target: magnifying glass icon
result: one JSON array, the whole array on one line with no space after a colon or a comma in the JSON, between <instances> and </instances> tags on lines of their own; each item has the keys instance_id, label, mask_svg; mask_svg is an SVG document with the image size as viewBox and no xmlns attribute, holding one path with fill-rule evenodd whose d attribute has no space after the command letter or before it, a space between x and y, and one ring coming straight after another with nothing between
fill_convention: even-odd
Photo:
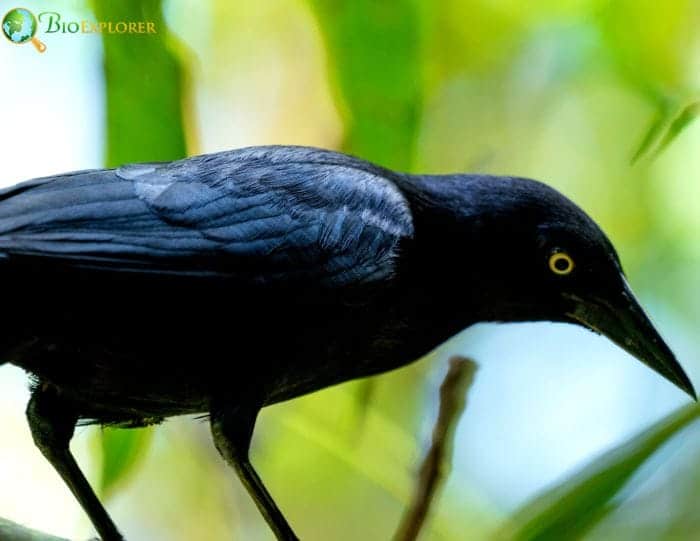
<instances>
[{"instance_id":1,"label":"magnifying glass icon","mask_svg":"<svg viewBox=\"0 0 700 541\"><path fill-rule=\"evenodd\" d=\"M46 51L46 45L35 36L38 28L37 20L30 11L24 8L15 8L8 11L3 18L0 27L6 38L13 44L20 45L31 42L38 52L42 53Z\"/></svg>"}]
</instances>

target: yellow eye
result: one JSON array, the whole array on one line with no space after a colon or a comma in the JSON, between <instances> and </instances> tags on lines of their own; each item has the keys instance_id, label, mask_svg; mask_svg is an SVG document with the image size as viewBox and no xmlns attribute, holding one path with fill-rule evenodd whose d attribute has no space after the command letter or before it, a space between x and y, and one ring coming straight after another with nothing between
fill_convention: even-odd
<instances>
[{"instance_id":1,"label":"yellow eye","mask_svg":"<svg viewBox=\"0 0 700 541\"><path fill-rule=\"evenodd\" d=\"M550 256L549 261L549 267L551 271L558 275L569 275L573 270L575 265L573 260L566 252L557 251Z\"/></svg>"}]
</instances>

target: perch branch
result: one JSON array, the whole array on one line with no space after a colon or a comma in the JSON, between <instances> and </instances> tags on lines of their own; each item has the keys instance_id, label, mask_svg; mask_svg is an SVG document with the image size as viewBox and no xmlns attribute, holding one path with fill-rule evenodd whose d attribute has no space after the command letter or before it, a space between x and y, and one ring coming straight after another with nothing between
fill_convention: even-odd
<instances>
[{"instance_id":1,"label":"perch branch","mask_svg":"<svg viewBox=\"0 0 700 541\"><path fill-rule=\"evenodd\" d=\"M3 541L69 541L68 540L24 527L8 520L0 518L0 540Z\"/></svg>"},{"instance_id":2,"label":"perch branch","mask_svg":"<svg viewBox=\"0 0 700 541\"><path fill-rule=\"evenodd\" d=\"M422 462L412 500L403 517L393 541L412 541L416 540L426 520L440 483L449 472L451 460L453 439L455 428L466 403L466 394L473 381L477 366L475 362L467 358L453 357L446 375L440 387L440 402L438 416L433 429L430 447Z\"/></svg>"}]
</instances>

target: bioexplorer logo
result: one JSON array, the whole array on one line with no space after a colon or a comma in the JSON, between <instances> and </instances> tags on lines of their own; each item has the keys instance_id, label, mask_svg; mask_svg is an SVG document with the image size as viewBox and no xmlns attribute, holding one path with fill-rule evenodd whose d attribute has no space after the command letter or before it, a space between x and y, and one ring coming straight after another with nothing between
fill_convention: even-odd
<instances>
[{"instance_id":1,"label":"bioexplorer logo","mask_svg":"<svg viewBox=\"0 0 700 541\"><path fill-rule=\"evenodd\" d=\"M36 18L33 13L25 8L12 8L4 15L1 26L3 35L13 44L20 45L31 42L39 53L46 52L47 46L35 36L39 30L46 34L153 34L157 33L155 21L114 21L64 20L59 12L40 12Z\"/></svg>"},{"instance_id":2,"label":"bioexplorer logo","mask_svg":"<svg viewBox=\"0 0 700 541\"><path fill-rule=\"evenodd\" d=\"M37 51L41 53L45 52L46 48L45 44L35 37L38 28L37 21L32 12L24 8L14 8L7 12L2 19L2 32L9 41L14 44L21 45L30 42L34 45Z\"/></svg>"}]
</instances>

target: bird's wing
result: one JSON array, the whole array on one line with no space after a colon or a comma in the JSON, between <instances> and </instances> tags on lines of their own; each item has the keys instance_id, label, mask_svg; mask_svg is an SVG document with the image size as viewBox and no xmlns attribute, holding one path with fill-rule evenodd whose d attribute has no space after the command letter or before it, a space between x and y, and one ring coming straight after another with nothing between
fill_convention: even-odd
<instances>
[{"instance_id":1,"label":"bird's wing","mask_svg":"<svg viewBox=\"0 0 700 541\"><path fill-rule=\"evenodd\" d=\"M394 259L400 238L413 235L412 215L401 192L378 168L340 154L297 147L262 147L202 156L170 163L128 165L115 170L90 170L31 181L0 192L0 254L8 262L30 256L35 264L60 262L68 266L148 273L153 272L201 276L215 275L233 278L241 283L264 284L303 282L334 286L369 282L386 278L393 272Z\"/></svg>"}]
</instances>

